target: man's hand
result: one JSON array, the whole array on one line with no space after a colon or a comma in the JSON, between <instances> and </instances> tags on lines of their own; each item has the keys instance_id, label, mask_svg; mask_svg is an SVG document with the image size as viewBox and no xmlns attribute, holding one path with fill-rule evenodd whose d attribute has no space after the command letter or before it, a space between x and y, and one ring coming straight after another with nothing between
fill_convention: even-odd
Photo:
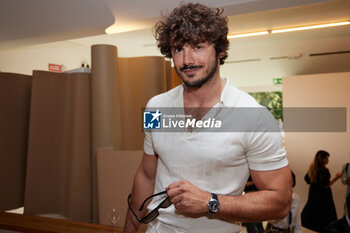
<instances>
[{"instance_id":1,"label":"man's hand","mask_svg":"<svg viewBox=\"0 0 350 233\"><path fill-rule=\"evenodd\" d=\"M337 179L341 178L344 172L345 171L341 171L336 173L336 177Z\"/></svg>"},{"instance_id":2,"label":"man's hand","mask_svg":"<svg viewBox=\"0 0 350 233\"><path fill-rule=\"evenodd\" d=\"M208 209L207 204L210 200L211 194L200 189L187 180L182 180L182 181L171 183L167 188L167 194L177 210L180 210L186 213L191 214L203 214L207 213Z\"/></svg>"}]
</instances>

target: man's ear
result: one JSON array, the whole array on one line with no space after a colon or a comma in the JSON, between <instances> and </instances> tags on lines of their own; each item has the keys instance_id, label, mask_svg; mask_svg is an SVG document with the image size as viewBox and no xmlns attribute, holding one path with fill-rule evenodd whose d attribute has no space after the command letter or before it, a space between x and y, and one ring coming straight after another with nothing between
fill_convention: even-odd
<instances>
[{"instance_id":1,"label":"man's ear","mask_svg":"<svg viewBox=\"0 0 350 233\"><path fill-rule=\"evenodd\" d=\"M225 52L221 52L221 54L220 52L218 58L223 58L225 54Z\"/></svg>"},{"instance_id":2,"label":"man's ear","mask_svg":"<svg viewBox=\"0 0 350 233\"><path fill-rule=\"evenodd\" d=\"M225 55L225 52L220 52L222 53L219 53L217 58L219 66L220 64L221 66L221 57L222 59Z\"/></svg>"}]
</instances>

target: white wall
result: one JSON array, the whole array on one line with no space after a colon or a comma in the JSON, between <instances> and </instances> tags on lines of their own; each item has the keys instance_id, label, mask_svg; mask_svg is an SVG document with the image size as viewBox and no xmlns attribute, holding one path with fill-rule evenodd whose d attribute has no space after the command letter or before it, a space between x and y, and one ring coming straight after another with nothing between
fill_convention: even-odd
<instances>
[{"instance_id":1,"label":"white wall","mask_svg":"<svg viewBox=\"0 0 350 233\"><path fill-rule=\"evenodd\" d=\"M350 161L350 91L350 72L344 73L319 74L311 75L292 76L283 78L283 102L284 108L291 107L347 107L347 128L346 132L323 132L319 133L313 132L301 132L303 133L289 132L285 132L285 143L287 154L290 164L296 175L296 186L295 191L301 196L301 209L306 202L309 187L304 180L304 176L317 151L321 149L328 151L330 156L328 167L333 178L338 171L341 171L342 165ZM336 206L338 217L343 217L346 186L342 184L339 179L332 187L333 196Z\"/></svg>"},{"instance_id":2,"label":"white wall","mask_svg":"<svg viewBox=\"0 0 350 233\"><path fill-rule=\"evenodd\" d=\"M350 50L350 36L345 37L333 36L330 33L328 37L317 38L317 34L306 39L304 34L304 40L298 39L298 32L294 32L287 35L272 35L262 36L258 38L246 38L231 40L229 55L227 62L222 68L222 76L231 77L233 83L239 87L260 86L264 86L273 85L273 78L278 78L295 75L320 73L343 72L350 71L350 53L344 54L321 56L309 56L309 54L316 53ZM287 58L274 60L270 60L271 57L284 57L298 54L303 55L297 59L289 59ZM244 60L248 59L260 59L260 61L243 62L235 63L230 63L231 61Z\"/></svg>"},{"instance_id":3,"label":"white wall","mask_svg":"<svg viewBox=\"0 0 350 233\"><path fill-rule=\"evenodd\" d=\"M24 47L23 48L0 51L0 72L9 72L25 74L31 75L33 70L48 70L48 64L51 63L63 65L65 70L74 69L80 67L82 63L89 64L91 63L90 54L90 46L84 46L78 45L68 42L57 42L48 44Z\"/></svg>"},{"instance_id":4,"label":"white wall","mask_svg":"<svg viewBox=\"0 0 350 233\"><path fill-rule=\"evenodd\" d=\"M157 56L162 56L155 45L155 40L150 29L131 32L108 35L103 35L57 42L6 50L0 50L0 71L5 72L12 72L26 74L31 74L33 70L37 69L42 70L48 70L48 64L51 63L64 65L66 71L80 67L82 63L89 64L91 65L91 45L96 44L111 44L118 47L118 56L121 57Z\"/></svg>"}]
</instances>

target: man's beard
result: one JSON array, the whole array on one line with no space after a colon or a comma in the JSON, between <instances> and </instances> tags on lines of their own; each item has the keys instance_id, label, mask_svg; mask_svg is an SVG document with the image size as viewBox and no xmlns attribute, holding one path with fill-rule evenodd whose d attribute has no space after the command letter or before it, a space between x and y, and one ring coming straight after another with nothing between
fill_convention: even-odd
<instances>
[{"instance_id":1,"label":"man's beard","mask_svg":"<svg viewBox=\"0 0 350 233\"><path fill-rule=\"evenodd\" d=\"M209 64L208 71L207 69L208 73L206 76L199 79L191 82L191 80L185 80L180 72L188 69L202 68L204 67L200 65L198 66L189 66L185 65L184 67L180 68L180 71L175 66L175 70L178 75L182 80L187 87L194 88L199 88L203 86L204 84L208 82L213 78L217 71L218 65L218 57L216 57L214 64Z\"/></svg>"}]
</instances>

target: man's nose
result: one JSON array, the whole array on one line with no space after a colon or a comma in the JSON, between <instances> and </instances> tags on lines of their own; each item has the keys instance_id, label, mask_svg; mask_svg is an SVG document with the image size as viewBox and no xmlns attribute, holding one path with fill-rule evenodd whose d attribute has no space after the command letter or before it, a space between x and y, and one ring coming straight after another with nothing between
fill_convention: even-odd
<instances>
[{"instance_id":1,"label":"man's nose","mask_svg":"<svg viewBox=\"0 0 350 233\"><path fill-rule=\"evenodd\" d=\"M194 64L193 50L192 52L191 48L186 48L185 50L184 48L183 59L184 65L190 65Z\"/></svg>"}]
</instances>

